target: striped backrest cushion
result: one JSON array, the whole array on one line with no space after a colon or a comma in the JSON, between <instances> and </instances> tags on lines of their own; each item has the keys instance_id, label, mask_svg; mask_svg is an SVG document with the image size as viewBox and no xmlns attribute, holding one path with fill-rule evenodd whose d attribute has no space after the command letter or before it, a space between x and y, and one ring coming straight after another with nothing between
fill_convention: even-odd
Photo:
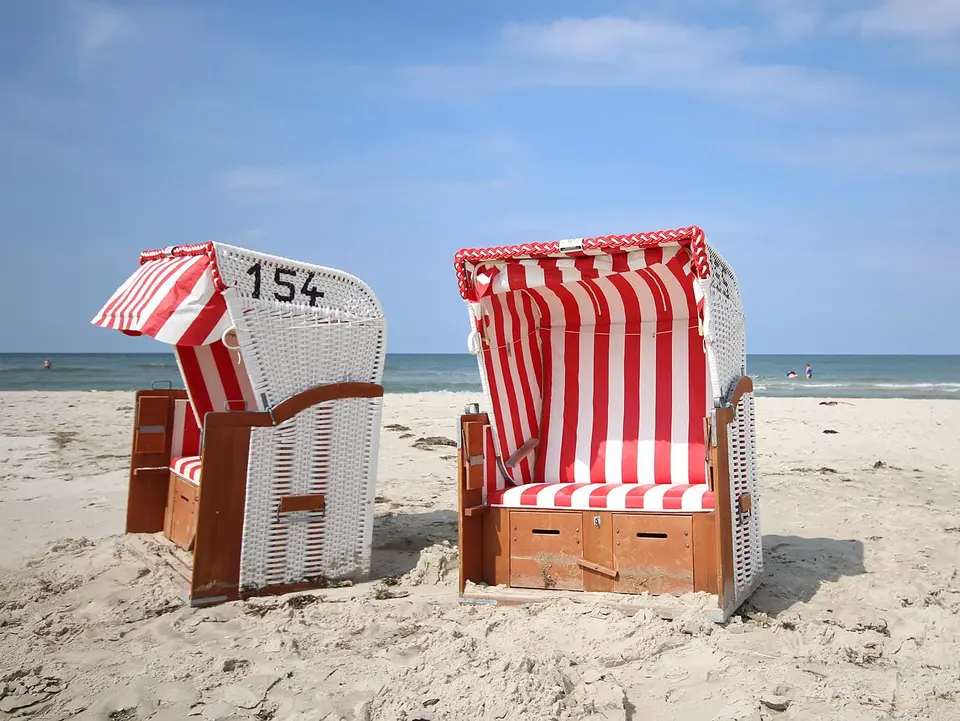
<instances>
[{"instance_id":1,"label":"striped backrest cushion","mask_svg":"<svg viewBox=\"0 0 960 721\"><path fill-rule=\"evenodd\" d=\"M702 483L706 480L703 420L709 409L709 371L699 327L699 288L692 276L689 251L677 245L610 255L583 256L579 258L515 260L480 265L475 275L490 285L481 302L484 368L490 395L498 450L505 459L531 436L540 439L534 462L528 458L512 469L513 482Z\"/></svg>"},{"instance_id":2,"label":"striped backrest cushion","mask_svg":"<svg viewBox=\"0 0 960 721\"><path fill-rule=\"evenodd\" d=\"M193 411L190 407L189 400L174 400L173 428L171 450L171 459L186 456L195 456L200 455L200 431Z\"/></svg>"},{"instance_id":3,"label":"striped backrest cushion","mask_svg":"<svg viewBox=\"0 0 960 721\"><path fill-rule=\"evenodd\" d=\"M213 411L258 409L251 383L238 351L230 349L220 340L205 346L175 346L174 350L187 392L200 426L206 413Z\"/></svg>"}]
</instances>

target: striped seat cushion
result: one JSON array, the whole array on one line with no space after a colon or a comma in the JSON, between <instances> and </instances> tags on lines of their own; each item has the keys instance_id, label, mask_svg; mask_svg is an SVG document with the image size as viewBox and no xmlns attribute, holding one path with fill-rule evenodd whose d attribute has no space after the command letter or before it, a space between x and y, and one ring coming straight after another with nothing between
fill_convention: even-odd
<instances>
[{"instance_id":1,"label":"striped seat cushion","mask_svg":"<svg viewBox=\"0 0 960 721\"><path fill-rule=\"evenodd\" d=\"M170 465L171 470L177 475L195 485L200 485L201 469L201 460L200 456L186 456L173 459Z\"/></svg>"},{"instance_id":2,"label":"striped seat cushion","mask_svg":"<svg viewBox=\"0 0 960 721\"><path fill-rule=\"evenodd\" d=\"M532 507L545 509L600 510L625 510L655 512L690 512L709 511L714 509L714 493L703 483L690 485L664 484L557 483L538 483L497 490L489 493L487 497L489 505L512 508Z\"/></svg>"}]
</instances>

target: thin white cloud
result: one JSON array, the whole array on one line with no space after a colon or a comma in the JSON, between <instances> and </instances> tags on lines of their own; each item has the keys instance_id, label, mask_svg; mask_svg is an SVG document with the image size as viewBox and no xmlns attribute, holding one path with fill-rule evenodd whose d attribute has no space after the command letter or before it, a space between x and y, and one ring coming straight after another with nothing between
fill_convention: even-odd
<instances>
[{"instance_id":1,"label":"thin white cloud","mask_svg":"<svg viewBox=\"0 0 960 721\"><path fill-rule=\"evenodd\" d=\"M750 35L745 29L711 28L660 21L607 16L592 18L569 17L543 24L512 23L503 28L498 46L482 61L472 66L421 66L406 69L407 76L423 86L431 85L442 93L476 89L505 90L536 86L618 86L690 91L721 97L734 102L769 108L810 104L836 103L853 98L854 84L847 78L794 65L759 62L749 59L752 48Z\"/></svg>"},{"instance_id":2,"label":"thin white cloud","mask_svg":"<svg viewBox=\"0 0 960 721\"><path fill-rule=\"evenodd\" d=\"M960 132L951 128L927 128L899 133L851 135L797 145L789 149L764 149L763 154L794 166L826 168L843 175L876 175L899 176L922 175L960 175Z\"/></svg>"},{"instance_id":3,"label":"thin white cloud","mask_svg":"<svg viewBox=\"0 0 960 721\"><path fill-rule=\"evenodd\" d=\"M99 61L112 43L129 31L131 23L128 13L101 0L75 0L70 4L76 23L77 61L81 68L85 68Z\"/></svg>"},{"instance_id":4,"label":"thin white cloud","mask_svg":"<svg viewBox=\"0 0 960 721\"><path fill-rule=\"evenodd\" d=\"M886 0L876 7L858 14L856 18L861 31L865 36L903 38L922 40L941 40L960 35L960 0Z\"/></svg>"}]
</instances>

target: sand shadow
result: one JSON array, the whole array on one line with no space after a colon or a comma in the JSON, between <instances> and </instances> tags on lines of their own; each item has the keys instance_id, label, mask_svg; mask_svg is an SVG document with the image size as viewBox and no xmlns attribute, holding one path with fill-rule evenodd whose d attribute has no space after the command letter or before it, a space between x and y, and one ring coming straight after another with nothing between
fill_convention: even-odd
<instances>
[{"instance_id":1,"label":"sand shadow","mask_svg":"<svg viewBox=\"0 0 960 721\"><path fill-rule=\"evenodd\" d=\"M764 555L764 570L760 585L748 600L745 606L755 611L775 615L789 608L798 602L809 602L819 590L823 582L834 582L845 576L855 576L865 573L863 542L854 539L809 538L793 536L766 535L762 538Z\"/></svg>"},{"instance_id":2,"label":"sand shadow","mask_svg":"<svg viewBox=\"0 0 960 721\"><path fill-rule=\"evenodd\" d=\"M378 580L386 577L405 574L416 567L422 550L432 545L446 541L457 547L457 513L451 510L436 510L422 513L395 513L379 515L375 518L371 562L371 580Z\"/></svg>"}]
</instances>

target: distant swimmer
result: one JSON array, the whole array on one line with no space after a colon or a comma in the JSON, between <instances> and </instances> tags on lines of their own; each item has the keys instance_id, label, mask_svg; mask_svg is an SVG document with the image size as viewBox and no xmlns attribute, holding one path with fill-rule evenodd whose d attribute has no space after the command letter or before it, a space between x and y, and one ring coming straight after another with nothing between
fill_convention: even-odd
<instances>
[{"instance_id":1,"label":"distant swimmer","mask_svg":"<svg viewBox=\"0 0 960 721\"><path fill-rule=\"evenodd\" d=\"M52 369L52 364L50 360L46 358L43 362L43 368L48 369Z\"/></svg>"},{"instance_id":2,"label":"distant swimmer","mask_svg":"<svg viewBox=\"0 0 960 721\"><path fill-rule=\"evenodd\" d=\"M806 366L806 376L808 380L813 378L813 372L811 367L809 363Z\"/></svg>"},{"instance_id":3,"label":"distant swimmer","mask_svg":"<svg viewBox=\"0 0 960 721\"><path fill-rule=\"evenodd\" d=\"M795 371L791 370L787 373L787 378L794 379L792 378L797 378L797 374Z\"/></svg>"}]
</instances>

